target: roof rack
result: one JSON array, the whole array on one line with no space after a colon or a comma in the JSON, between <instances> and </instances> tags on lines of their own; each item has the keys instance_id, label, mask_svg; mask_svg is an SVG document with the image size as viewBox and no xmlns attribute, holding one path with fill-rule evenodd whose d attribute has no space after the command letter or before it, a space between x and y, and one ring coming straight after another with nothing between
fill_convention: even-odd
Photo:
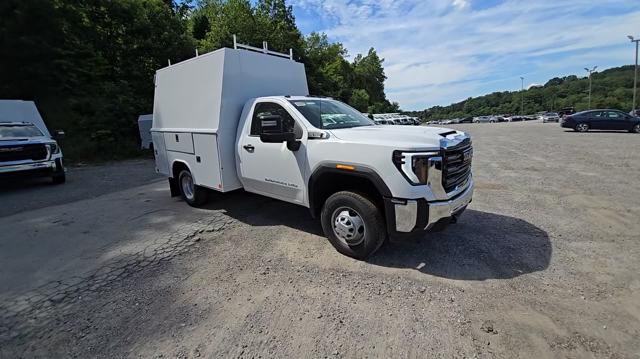
<instances>
[{"instance_id":1,"label":"roof rack","mask_svg":"<svg viewBox=\"0 0 640 359\"><path fill-rule=\"evenodd\" d=\"M256 52L260 52L266 54L286 58L290 58L288 59L293 60L293 52L291 48L289 50L289 54L281 53L269 50L267 42L263 41L263 48L254 47L249 45L241 44L237 43L237 38L235 34L233 36L234 49L243 49Z\"/></svg>"}]
</instances>

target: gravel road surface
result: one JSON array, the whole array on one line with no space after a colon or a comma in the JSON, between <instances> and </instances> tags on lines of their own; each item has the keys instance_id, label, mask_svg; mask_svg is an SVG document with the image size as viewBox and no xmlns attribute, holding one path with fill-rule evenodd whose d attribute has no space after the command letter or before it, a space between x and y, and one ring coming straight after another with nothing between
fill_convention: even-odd
<instances>
[{"instance_id":1,"label":"gravel road surface","mask_svg":"<svg viewBox=\"0 0 640 359\"><path fill-rule=\"evenodd\" d=\"M640 358L640 336L640 135L606 132L580 134L565 131L556 124L526 123L457 125L473 135L476 191L473 203L456 225L418 240L388 242L367 263L339 255L323 237L320 226L304 208L241 192L218 195L207 208L195 209L170 196L165 182L154 175L151 161L131 161L69 171L69 182L61 186L33 184L0 191L0 358L35 357L169 358L374 357L511 358Z\"/></svg>"}]
</instances>

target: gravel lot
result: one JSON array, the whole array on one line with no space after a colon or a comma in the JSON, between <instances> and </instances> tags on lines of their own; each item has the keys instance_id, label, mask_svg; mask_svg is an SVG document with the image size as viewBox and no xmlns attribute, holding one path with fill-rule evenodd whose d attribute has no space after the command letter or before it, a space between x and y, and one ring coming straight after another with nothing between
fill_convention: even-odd
<instances>
[{"instance_id":1,"label":"gravel lot","mask_svg":"<svg viewBox=\"0 0 640 359\"><path fill-rule=\"evenodd\" d=\"M640 327L640 135L606 132L581 134L565 131L556 124L528 123L458 125L473 135L475 149L474 172L477 188L473 203L457 224L419 240L387 243L369 262L358 262L335 252L304 208L241 192L220 196L205 209L193 209L169 195L166 182L154 176L151 161L134 161L69 171L69 182L61 186L24 186L0 191L0 357L179 357L300 357L589 358L640 358Z\"/></svg>"}]
</instances>

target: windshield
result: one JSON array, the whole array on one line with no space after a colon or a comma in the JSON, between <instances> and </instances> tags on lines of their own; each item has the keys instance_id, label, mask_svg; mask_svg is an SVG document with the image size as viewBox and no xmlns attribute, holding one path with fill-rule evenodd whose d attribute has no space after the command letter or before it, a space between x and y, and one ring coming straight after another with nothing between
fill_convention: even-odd
<instances>
[{"instance_id":1,"label":"windshield","mask_svg":"<svg viewBox=\"0 0 640 359\"><path fill-rule=\"evenodd\" d=\"M314 127L322 129L331 129L348 128L374 125L374 122L367 118L360 112L345 104L335 100L313 99L306 99L302 100L288 100Z\"/></svg>"},{"instance_id":2,"label":"windshield","mask_svg":"<svg viewBox=\"0 0 640 359\"><path fill-rule=\"evenodd\" d=\"M42 132L34 125L0 125L0 138L30 137L34 137L43 136Z\"/></svg>"}]
</instances>

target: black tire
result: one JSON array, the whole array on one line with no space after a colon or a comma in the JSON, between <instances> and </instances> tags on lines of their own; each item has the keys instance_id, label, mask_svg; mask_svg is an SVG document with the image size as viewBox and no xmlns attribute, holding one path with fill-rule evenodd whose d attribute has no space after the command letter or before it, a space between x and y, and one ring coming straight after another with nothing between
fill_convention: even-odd
<instances>
[{"instance_id":1,"label":"black tire","mask_svg":"<svg viewBox=\"0 0 640 359\"><path fill-rule=\"evenodd\" d=\"M582 122L575 125L574 130L578 132L588 132L589 130L589 125L586 123Z\"/></svg>"},{"instance_id":2,"label":"black tire","mask_svg":"<svg viewBox=\"0 0 640 359\"><path fill-rule=\"evenodd\" d=\"M387 237L385 220L381 210L370 200L363 194L347 191L342 191L333 194L325 201L321 213L322 228L326 236L337 251L345 255L356 259L363 260L367 258L381 247ZM362 236L360 241L356 238L357 243L350 244L345 240L339 238L334 229L334 223L345 210L360 217L363 227Z\"/></svg>"},{"instance_id":3,"label":"black tire","mask_svg":"<svg viewBox=\"0 0 640 359\"><path fill-rule=\"evenodd\" d=\"M56 174L52 176L52 183L55 184L62 184L66 182L66 175L63 171L61 174Z\"/></svg>"},{"instance_id":4,"label":"black tire","mask_svg":"<svg viewBox=\"0 0 640 359\"><path fill-rule=\"evenodd\" d=\"M178 186L182 197L189 205L194 207L198 207L206 203L208 198L206 189L195 184L192 176L189 170L185 169L179 173L178 180Z\"/></svg>"},{"instance_id":5,"label":"black tire","mask_svg":"<svg viewBox=\"0 0 640 359\"><path fill-rule=\"evenodd\" d=\"M635 124L630 131L630 132L635 133L640 133L640 122L639 124Z\"/></svg>"}]
</instances>

